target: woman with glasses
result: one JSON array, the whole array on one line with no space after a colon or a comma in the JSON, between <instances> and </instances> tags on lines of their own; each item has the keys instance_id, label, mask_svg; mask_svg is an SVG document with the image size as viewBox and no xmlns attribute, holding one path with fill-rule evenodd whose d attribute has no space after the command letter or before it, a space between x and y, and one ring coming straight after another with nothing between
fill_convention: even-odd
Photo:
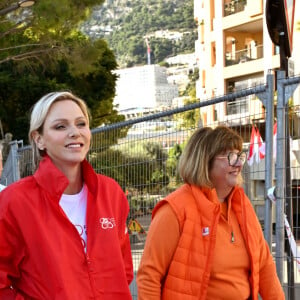
<instances>
[{"instance_id":1,"label":"woman with glasses","mask_svg":"<svg viewBox=\"0 0 300 300\"><path fill-rule=\"evenodd\" d=\"M190 138L179 161L179 172L184 182L182 186L158 203L153 212L152 219L137 276L138 294L138 300L156 300L161 299L184 300L201 299L213 300L218 299L233 300L259 299L259 293L262 299L275 300L284 299L284 294L277 276L274 262L260 225L250 201L241 186L242 182L241 170L246 160L246 154L242 151L243 143L242 139L235 131L224 126L219 126L214 129L208 127L199 129Z\"/></svg>"}]
</instances>

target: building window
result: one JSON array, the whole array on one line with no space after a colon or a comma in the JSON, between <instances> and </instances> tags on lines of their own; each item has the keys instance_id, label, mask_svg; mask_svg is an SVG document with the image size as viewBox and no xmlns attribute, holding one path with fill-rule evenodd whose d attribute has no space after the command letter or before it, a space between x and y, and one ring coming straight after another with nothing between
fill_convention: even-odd
<instances>
[{"instance_id":1,"label":"building window","mask_svg":"<svg viewBox=\"0 0 300 300\"><path fill-rule=\"evenodd\" d=\"M238 98L234 100L227 103L227 115L232 115L237 114L246 113L249 111L248 106L248 99L244 98Z\"/></svg>"},{"instance_id":2,"label":"building window","mask_svg":"<svg viewBox=\"0 0 300 300\"><path fill-rule=\"evenodd\" d=\"M248 104L248 97L244 97L246 98L237 98L231 101L227 102L227 115L246 113L249 111ZM236 82L230 81L228 83L227 89L229 93L230 93L248 88L248 80L243 81Z\"/></svg>"}]
</instances>

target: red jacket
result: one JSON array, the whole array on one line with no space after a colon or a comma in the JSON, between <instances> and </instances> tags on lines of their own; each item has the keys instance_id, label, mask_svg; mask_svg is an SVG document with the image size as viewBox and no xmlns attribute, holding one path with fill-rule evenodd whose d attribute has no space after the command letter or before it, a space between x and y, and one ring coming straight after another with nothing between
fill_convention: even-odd
<instances>
[{"instance_id":1,"label":"red jacket","mask_svg":"<svg viewBox=\"0 0 300 300\"><path fill-rule=\"evenodd\" d=\"M126 221L129 209L128 201L120 187L113 179L102 175L97 175L86 160L82 164L84 180L88 188L87 213L87 253L85 253L78 232L65 215L59 204L60 197L68 184L67 178L54 166L48 156L40 164L39 168L34 175L24 178L8 187L0 193L0 299L36 299L45 300L49 299L76 300L98 299L105 300L121 300L132 299L128 285L133 280L133 269L129 237L127 232ZM106 222L112 226L104 226Z\"/></svg>"},{"instance_id":2,"label":"red jacket","mask_svg":"<svg viewBox=\"0 0 300 300\"><path fill-rule=\"evenodd\" d=\"M156 206L153 212L153 219L157 211L165 202L168 202L173 209L177 217L181 231L180 239L167 273L162 290L162 295L161 299L201 299L205 300L209 281L211 268L215 253L215 245L217 225L221 213L219 204L212 199L217 199L216 191L214 189L202 188L191 185L185 184L168 196ZM250 258L251 264L251 273L249 277L252 295L251 299L258 300L258 292L265 299L284 300L284 294L276 273L275 265L254 210L251 203L245 194L242 188L236 187L231 194L231 201L232 209L236 215L243 235ZM207 234L201 234L204 229L208 229Z\"/></svg>"}]
</instances>

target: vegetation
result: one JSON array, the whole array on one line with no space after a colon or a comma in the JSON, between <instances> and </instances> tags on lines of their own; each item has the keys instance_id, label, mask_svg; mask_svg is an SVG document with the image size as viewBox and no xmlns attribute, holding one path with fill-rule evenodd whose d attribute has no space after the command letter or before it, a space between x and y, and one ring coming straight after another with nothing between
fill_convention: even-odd
<instances>
[{"instance_id":1,"label":"vegetation","mask_svg":"<svg viewBox=\"0 0 300 300\"><path fill-rule=\"evenodd\" d=\"M36 1L35 5L27 9L19 8L8 14L1 16L0 23L1 34L0 37L0 64L10 60L25 61L33 67L43 62L48 67L50 62L55 61L59 58L66 57L72 61L74 69L77 69L84 64L77 62L80 57L87 53L85 48L88 38L77 29L80 23L87 19L91 12L92 7L97 4L102 4L104 0L75 0L45 0L41 1ZM92 51L88 47L91 58L84 57L86 67L96 58ZM3 8L8 7L17 1L12 0L8 0Z\"/></svg>"},{"instance_id":2,"label":"vegetation","mask_svg":"<svg viewBox=\"0 0 300 300\"><path fill-rule=\"evenodd\" d=\"M148 38L151 50L151 62L157 64L163 61L166 57L173 56L180 53L190 53L194 51L194 43L196 39L196 24L194 20L193 7L193 0L152 0L148 1L144 0L133 0L131 1L109 1L100 9L98 14L89 21L99 25L101 30L97 31L98 36L104 37L115 54L121 67L127 67L147 63L147 52L146 37ZM182 39L166 37L156 37L154 33L158 31L165 31L166 33L177 32L182 33ZM107 33L107 28L112 29L111 33Z\"/></svg>"},{"instance_id":3,"label":"vegetation","mask_svg":"<svg viewBox=\"0 0 300 300\"><path fill-rule=\"evenodd\" d=\"M105 40L92 38L78 30L80 23L88 18L95 4L101 5L102 1L43 0L37 2L25 16L21 15L19 10L8 16L0 17L0 117L4 131L13 133L14 139L27 141L29 109L42 95L55 90L70 90L87 101L92 115L92 128L105 124L109 124L124 120L124 116L119 116L113 104L117 76L112 72L118 67L116 57L127 66L147 63L145 36L149 39L151 47L151 59L153 63L162 62L167 56L194 51L194 38L193 1L127 1L130 9L124 18L114 19L114 28L118 28ZM124 188L129 188L137 207L146 199L139 199L132 195L140 193L159 194L169 188L169 182L180 181L175 171L178 159L182 151L182 145L176 145L169 152L158 143L135 143L125 150L113 145L126 136L128 127L108 132L94 133L92 144L96 147L89 153L89 159L96 171L112 177ZM160 29L183 32L182 40L173 40L155 37L154 32ZM193 82L184 93L188 98L195 92ZM151 205L146 206L151 209L157 199L151 198ZM183 114L180 118L190 118ZM196 122L197 116L192 121Z\"/></svg>"},{"instance_id":4,"label":"vegetation","mask_svg":"<svg viewBox=\"0 0 300 300\"><path fill-rule=\"evenodd\" d=\"M179 128L192 129L198 128L201 122L200 109L192 109L194 110L189 110L185 112L174 115L174 120L176 120ZM184 105L189 105L195 103L196 103L200 100L196 98L196 81L198 80L199 76L199 69L195 68L193 73L189 74L189 77L190 81L188 85L181 95L182 96L186 97L184 100Z\"/></svg>"},{"instance_id":5,"label":"vegetation","mask_svg":"<svg viewBox=\"0 0 300 300\"><path fill-rule=\"evenodd\" d=\"M125 189L126 186L137 191L145 191L151 193L157 193L169 184L169 178L166 169L166 162L169 157L159 144L148 142L143 144L134 142L129 145L127 144L125 149L122 150L122 147L118 147L118 149L110 148L105 151L96 152L92 152L89 158L90 162L97 171L113 178ZM134 155L127 151L129 149L133 150Z\"/></svg>"},{"instance_id":6,"label":"vegetation","mask_svg":"<svg viewBox=\"0 0 300 300\"><path fill-rule=\"evenodd\" d=\"M4 132L11 132L15 139L22 139L27 143L28 117L31 107L42 95L55 90L71 90L86 101L90 109L92 117L92 127L124 120L124 117L119 115L113 105L113 99L115 95L115 85L117 78L112 71L118 67L114 54L108 47L104 40L93 40L79 31L79 24L89 16L92 7L96 4L101 4L104 0L86 0L82 1L64 0L39 0L25 15L24 10L19 9L11 14L0 17L0 118Z\"/></svg>"}]
</instances>

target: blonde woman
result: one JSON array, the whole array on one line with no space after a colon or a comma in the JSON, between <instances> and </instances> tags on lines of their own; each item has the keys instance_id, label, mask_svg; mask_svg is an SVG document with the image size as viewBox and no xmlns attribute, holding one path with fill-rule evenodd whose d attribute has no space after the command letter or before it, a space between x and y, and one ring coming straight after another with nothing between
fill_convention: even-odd
<instances>
[{"instance_id":1,"label":"blonde woman","mask_svg":"<svg viewBox=\"0 0 300 300\"><path fill-rule=\"evenodd\" d=\"M133 278L133 271L130 244L126 224L129 208L127 200L119 185L112 179L96 173L85 159L89 150L91 138L88 110L84 101L69 92L55 92L46 95L37 102L32 110L29 135L33 151L34 164L36 168L35 174L10 185L0 193L0 299L41 299L45 300L106 299L132 299L128 286Z\"/></svg>"}]
</instances>

